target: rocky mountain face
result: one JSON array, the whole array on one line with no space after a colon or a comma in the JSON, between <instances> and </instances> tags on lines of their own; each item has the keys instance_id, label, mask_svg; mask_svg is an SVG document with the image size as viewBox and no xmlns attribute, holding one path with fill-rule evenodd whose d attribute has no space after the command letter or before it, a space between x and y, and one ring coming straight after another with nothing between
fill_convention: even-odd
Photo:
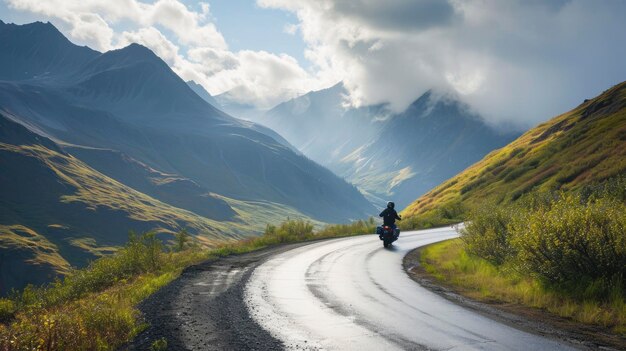
<instances>
[{"instance_id":1,"label":"rocky mountain face","mask_svg":"<svg viewBox=\"0 0 626 351\"><path fill-rule=\"evenodd\" d=\"M328 89L310 93L276 106L257 121L277 131L303 153L356 185L374 203L381 204L392 199L400 206L406 206L416 197L462 170L492 150L502 146L516 137L519 133L498 131L485 124L480 117L473 114L460 102L448 96L439 96L428 91L401 113L393 113L385 105L345 108L342 97L347 93L341 83Z\"/></svg>"}]
</instances>

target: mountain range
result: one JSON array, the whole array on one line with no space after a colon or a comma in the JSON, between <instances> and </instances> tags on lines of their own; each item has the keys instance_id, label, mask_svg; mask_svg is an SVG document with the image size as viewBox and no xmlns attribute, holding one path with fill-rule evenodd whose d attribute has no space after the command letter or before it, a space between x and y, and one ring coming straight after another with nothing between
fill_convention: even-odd
<instances>
[{"instance_id":1,"label":"mountain range","mask_svg":"<svg viewBox=\"0 0 626 351\"><path fill-rule=\"evenodd\" d=\"M0 142L2 193L0 200L2 247L0 278L4 293L10 287L19 287L28 282L44 281L74 265L79 265L126 240L128 230L158 229L164 239L174 231L186 228L208 246L226 240L234 240L259 232L266 224L289 217L302 217L321 222L343 222L368 216L375 209L355 187L304 156L272 130L254 123L234 118L208 103L149 49L137 44L103 53L71 43L50 22L17 25L0 22ZM49 255L54 255L53 264L42 264Z\"/></svg>"},{"instance_id":2,"label":"mountain range","mask_svg":"<svg viewBox=\"0 0 626 351\"><path fill-rule=\"evenodd\" d=\"M491 151L505 145L521 133L503 131L488 125L459 100L449 96L428 91L402 112L394 112L385 104L366 106L355 108L345 107L345 97L348 93L341 82L330 88L309 93L278 105L256 120L277 131L304 154L357 186L372 202L381 206L388 200L394 200L399 207L406 206L417 197L475 162Z\"/></svg>"}]
</instances>

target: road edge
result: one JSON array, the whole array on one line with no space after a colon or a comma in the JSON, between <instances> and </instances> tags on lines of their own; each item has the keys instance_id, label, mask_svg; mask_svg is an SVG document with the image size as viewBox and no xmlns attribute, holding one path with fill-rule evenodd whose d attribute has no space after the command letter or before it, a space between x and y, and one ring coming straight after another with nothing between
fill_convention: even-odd
<instances>
[{"instance_id":1,"label":"road edge","mask_svg":"<svg viewBox=\"0 0 626 351\"><path fill-rule=\"evenodd\" d=\"M223 265L230 265L234 262L243 261L249 270L243 274L240 280L231 285L221 296L229 294L231 299L241 295L250 275L255 268L273 256L299 247L308 245L328 238L299 242L273 245L241 254L234 254L222 257L212 258L185 268L178 277L138 304L137 306L147 327L128 342L121 346L116 350L138 350L149 349L152 342L163 338L169 343L174 342L174 349L189 348L180 332L167 329L163 329L159 314L166 310L174 313L179 312L170 305L171 300L169 297L178 295L179 291L199 274ZM254 326L253 330L246 330L242 332L251 335L236 346L232 345L234 349L242 349L259 350L272 344L272 348L283 343L267 333L265 343L257 344L259 334L264 332L263 328L255 322L250 320ZM247 310L243 298L239 307ZM230 340L222 340L223 336L219 334L218 338L223 342L228 344ZM227 305L225 313L233 312ZM219 349L208 344L207 349ZM211 300L211 304L215 301Z\"/></svg>"},{"instance_id":2,"label":"road edge","mask_svg":"<svg viewBox=\"0 0 626 351\"><path fill-rule=\"evenodd\" d=\"M533 308L516 304L508 304L495 301L491 302L478 301L465 296L455 287L440 281L428 273L420 263L420 254L427 247L436 243L418 247L410 251L404 256L402 265L405 272L412 280L428 290L462 307L469 309L486 317L520 330L552 339L565 342L574 347L586 350L619 350L623 348L626 342L616 335L608 333L599 327L590 326L578 324L564 318L549 314Z\"/></svg>"}]
</instances>

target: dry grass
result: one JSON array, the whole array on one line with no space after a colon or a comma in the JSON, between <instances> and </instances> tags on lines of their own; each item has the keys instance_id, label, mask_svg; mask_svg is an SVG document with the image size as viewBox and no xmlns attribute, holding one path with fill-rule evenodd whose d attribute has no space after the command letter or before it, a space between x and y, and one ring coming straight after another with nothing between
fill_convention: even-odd
<instances>
[{"instance_id":1,"label":"dry grass","mask_svg":"<svg viewBox=\"0 0 626 351\"><path fill-rule=\"evenodd\" d=\"M567 292L551 290L542 285L539 280L517 274L506 267L497 267L482 259L467 254L460 239L454 239L429 246L422 251L421 258L421 263L427 271L439 280L457 287L463 294L475 299L483 301L494 301L518 304L544 310L559 316L569 318L578 322L611 328L615 332L626 337L626 305L623 296L603 301L593 300L581 300L568 296Z\"/></svg>"}]
</instances>

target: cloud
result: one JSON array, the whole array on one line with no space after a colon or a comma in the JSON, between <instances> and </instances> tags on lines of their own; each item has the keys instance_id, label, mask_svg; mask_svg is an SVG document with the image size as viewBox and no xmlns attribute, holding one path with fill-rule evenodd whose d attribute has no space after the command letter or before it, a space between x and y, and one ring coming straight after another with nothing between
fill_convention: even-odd
<instances>
[{"instance_id":1,"label":"cloud","mask_svg":"<svg viewBox=\"0 0 626 351\"><path fill-rule=\"evenodd\" d=\"M133 0L45 0L4 0L13 10L26 11L47 17L72 39L80 44L85 44L102 51L123 47L133 42L141 44L151 49L185 80L193 80L201 84L214 95L226 92L238 102L256 105L262 108L268 108L285 100L313 89L321 88L324 80L316 79L308 72L301 68L296 60L288 55L246 50L235 52L229 51L225 39L212 22L209 3L199 2L198 11L194 11L178 0L159 0L149 3ZM294 34L298 25L293 25Z\"/></svg>"},{"instance_id":2,"label":"cloud","mask_svg":"<svg viewBox=\"0 0 626 351\"><path fill-rule=\"evenodd\" d=\"M7 5L15 10L31 12L45 16L51 19L58 19L63 29L67 29L71 37L81 42L99 50L107 50L111 48L111 42L114 35L114 32L103 18L97 12L81 11L75 7L80 3L76 1L69 1L65 2L58 0L43 1L33 0L6 0ZM63 6L70 3L75 6Z\"/></svg>"},{"instance_id":3,"label":"cloud","mask_svg":"<svg viewBox=\"0 0 626 351\"><path fill-rule=\"evenodd\" d=\"M456 94L490 122L513 122L527 127L568 109L626 78L626 65L622 64L626 53L626 22L622 19L626 10L626 2L613 0L599 2L588 0L528 1L466 0L395 0L391 1L359 0L348 2L340 0L256 0L260 6L287 10L296 14L300 22L298 28L307 45L306 57L314 63L318 77L336 77L343 81L350 94L350 103L355 106L389 101L393 109L401 110L430 88Z\"/></svg>"},{"instance_id":4,"label":"cloud","mask_svg":"<svg viewBox=\"0 0 626 351\"><path fill-rule=\"evenodd\" d=\"M381 1L375 0L354 0L352 1L339 1L331 2L329 10L338 17L347 17L381 30L399 31L404 32L423 29L449 22L454 18L455 14L453 6L449 2L438 0L426 0L416 1L394 0Z\"/></svg>"},{"instance_id":5,"label":"cloud","mask_svg":"<svg viewBox=\"0 0 626 351\"><path fill-rule=\"evenodd\" d=\"M227 45L223 37L212 22L207 22L209 7L206 3L201 3L201 12L195 12L190 10L181 2L177 0L159 0L150 4L134 0L48 0L44 1L34 0L4 0L13 9L39 14L60 20L71 28L71 36L76 39L86 39L86 43L94 45L97 49L106 50L113 48L111 24L123 21L129 21L137 26L146 27L158 25L174 33L183 44L196 45L202 45L226 49Z\"/></svg>"},{"instance_id":6,"label":"cloud","mask_svg":"<svg viewBox=\"0 0 626 351\"><path fill-rule=\"evenodd\" d=\"M286 23L283 31L302 37L307 46L304 55L313 65L304 70L292 56L261 51L230 51L225 39L214 24L209 3L202 2L192 9L179 0L156 0L150 3L137 0L3 0L14 10L25 11L47 17L74 41L104 51L137 42L149 47L161 57L184 79L197 81L214 95L229 91L231 96L240 102L267 107L299 94L330 86L341 80L349 93L346 102L353 106L387 103L396 111L402 110L427 90L432 89L457 96L492 123L511 122L527 127L568 109L626 78L626 23L622 17L626 10L626 2L617 0L596 1L588 0L446 0L353 0L256 0L260 7L283 9L297 14L297 23Z\"/></svg>"},{"instance_id":7,"label":"cloud","mask_svg":"<svg viewBox=\"0 0 626 351\"><path fill-rule=\"evenodd\" d=\"M189 54L190 62L174 69L182 76L195 72L201 72L202 76L188 77L200 82L211 92L229 92L229 97L240 103L255 105L260 108L269 108L281 102L307 92L313 87L319 89L320 81L304 70L293 57L284 54L278 55L262 51L243 50L236 53L226 51L204 48L190 50Z\"/></svg>"},{"instance_id":8,"label":"cloud","mask_svg":"<svg viewBox=\"0 0 626 351\"><path fill-rule=\"evenodd\" d=\"M295 35L298 29L298 25L291 23L289 23L285 25L283 31L288 34L293 35Z\"/></svg>"}]
</instances>

